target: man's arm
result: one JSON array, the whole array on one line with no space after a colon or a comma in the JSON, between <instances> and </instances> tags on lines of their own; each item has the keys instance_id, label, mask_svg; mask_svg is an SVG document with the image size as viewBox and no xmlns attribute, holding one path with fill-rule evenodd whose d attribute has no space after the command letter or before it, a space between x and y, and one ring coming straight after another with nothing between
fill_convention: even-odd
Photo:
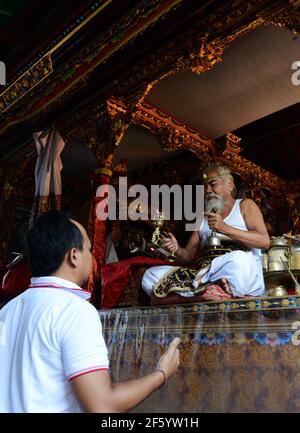
<instances>
[{"instance_id":1,"label":"man's arm","mask_svg":"<svg viewBox=\"0 0 300 433\"><path fill-rule=\"evenodd\" d=\"M126 412L134 407L141 402L164 383L164 374L160 371L154 371L147 375L137 379L112 385L108 371L96 371L75 378L71 381L75 394L83 409L87 412L95 412L99 413ZM171 343L165 354L161 358L159 362L159 366L165 373L167 379L173 375L177 371L179 364L179 353L178 346L180 342L180 338L175 338Z\"/></svg>"},{"instance_id":2,"label":"man's arm","mask_svg":"<svg viewBox=\"0 0 300 433\"><path fill-rule=\"evenodd\" d=\"M174 254L179 262L183 264L187 264L192 262L196 254L200 244L199 232L195 230L192 234L185 248L181 248L173 234L168 233L169 238L164 238L162 246L166 248Z\"/></svg>"},{"instance_id":3,"label":"man's arm","mask_svg":"<svg viewBox=\"0 0 300 433\"><path fill-rule=\"evenodd\" d=\"M264 221L261 211L253 200L249 199L246 199L241 202L240 208L247 227L248 231L240 230L230 226L225 223L220 215L216 214L208 214L208 223L210 228L228 236L237 241L242 243L250 248L259 248L268 249L270 245L270 240Z\"/></svg>"}]
</instances>

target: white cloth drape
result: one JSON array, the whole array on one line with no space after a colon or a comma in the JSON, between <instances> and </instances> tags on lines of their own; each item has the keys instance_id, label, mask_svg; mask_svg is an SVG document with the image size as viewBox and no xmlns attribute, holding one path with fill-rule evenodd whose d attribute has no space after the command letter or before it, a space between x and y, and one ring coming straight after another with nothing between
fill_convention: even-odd
<instances>
[{"instance_id":1,"label":"white cloth drape","mask_svg":"<svg viewBox=\"0 0 300 433\"><path fill-rule=\"evenodd\" d=\"M35 171L35 196L48 196L51 192L55 195L61 195L61 177L60 173L63 168L60 155L65 145L64 140L56 129L52 128L48 130L37 132L33 134L34 140L38 155Z\"/></svg>"},{"instance_id":2,"label":"white cloth drape","mask_svg":"<svg viewBox=\"0 0 300 433\"><path fill-rule=\"evenodd\" d=\"M112 240L112 236L111 232L107 235L106 240L106 264L111 263L118 262L118 257Z\"/></svg>"}]
</instances>

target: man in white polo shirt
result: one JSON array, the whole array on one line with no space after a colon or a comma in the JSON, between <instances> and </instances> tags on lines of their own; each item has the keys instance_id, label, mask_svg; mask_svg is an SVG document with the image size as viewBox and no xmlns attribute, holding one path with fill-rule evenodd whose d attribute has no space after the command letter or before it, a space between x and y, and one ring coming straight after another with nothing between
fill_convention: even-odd
<instances>
[{"instance_id":1,"label":"man in white polo shirt","mask_svg":"<svg viewBox=\"0 0 300 433\"><path fill-rule=\"evenodd\" d=\"M124 412L130 410L163 384L176 372L179 364L178 338L174 339L165 353L160 359L156 369L145 377L114 385L110 381L108 353L102 334L101 322L96 309L87 302L90 294L79 287L87 281L91 268L91 244L84 228L78 223L69 219L68 215L62 212L41 215L27 234L27 253L32 275L31 284L26 291L12 300L0 310L1 337L0 342L0 412Z\"/></svg>"}]
</instances>

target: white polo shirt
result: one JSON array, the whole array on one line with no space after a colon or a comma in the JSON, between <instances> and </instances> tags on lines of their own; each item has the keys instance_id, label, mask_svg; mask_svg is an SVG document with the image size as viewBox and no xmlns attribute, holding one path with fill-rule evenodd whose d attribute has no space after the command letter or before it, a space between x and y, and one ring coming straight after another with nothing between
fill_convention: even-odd
<instances>
[{"instance_id":1,"label":"white polo shirt","mask_svg":"<svg viewBox=\"0 0 300 433\"><path fill-rule=\"evenodd\" d=\"M109 369L108 352L102 334L102 328L100 319L96 309L86 301L91 295L72 282L56 277L40 277L31 279L31 286L23 293L6 304L0 311L0 412L83 412L73 392L70 381L76 377L93 371Z\"/></svg>"}]
</instances>

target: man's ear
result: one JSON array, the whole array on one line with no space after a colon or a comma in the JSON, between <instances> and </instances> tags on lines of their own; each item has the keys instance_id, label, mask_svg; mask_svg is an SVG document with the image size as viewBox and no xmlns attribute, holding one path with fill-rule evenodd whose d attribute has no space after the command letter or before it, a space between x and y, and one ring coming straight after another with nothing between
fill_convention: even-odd
<instances>
[{"instance_id":1,"label":"man's ear","mask_svg":"<svg viewBox=\"0 0 300 433\"><path fill-rule=\"evenodd\" d=\"M78 250L75 248L71 248L67 253L67 259L70 265L74 267L77 267L78 265Z\"/></svg>"},{"instance_id":2,"label":"man's ear","mask_svg":"<svg viewBox=\"0 0 300 433\"><path fill-rule=\"evenodd\" d=\"M231 180L229 180L228 183L229 188L231 193L234 191L235 187L234 182Z\"/></svg>"}]
</instances>

